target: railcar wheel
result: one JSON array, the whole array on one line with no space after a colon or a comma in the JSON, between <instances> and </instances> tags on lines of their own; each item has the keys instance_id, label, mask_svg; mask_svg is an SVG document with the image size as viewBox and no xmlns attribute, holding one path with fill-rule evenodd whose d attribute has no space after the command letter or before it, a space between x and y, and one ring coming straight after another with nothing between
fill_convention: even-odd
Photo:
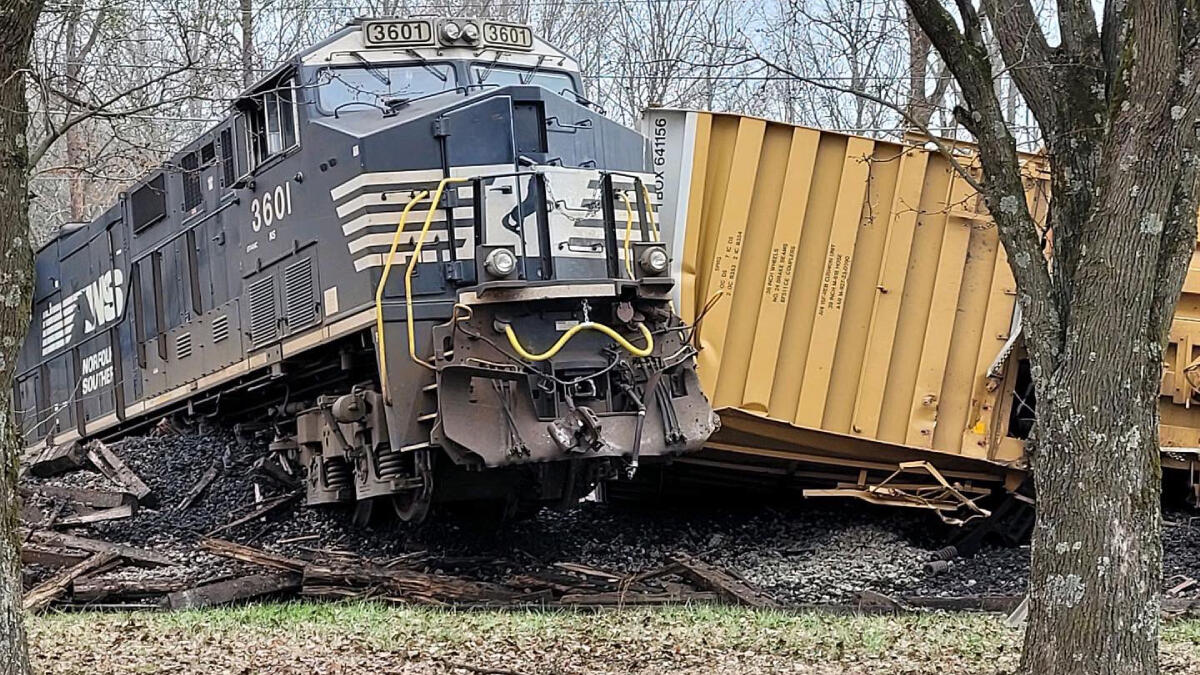
<instances>
[{"instance_id":1,"label":"railcar wheel","mask_svg":"<svg viewBox=\"0 0 1200 675\"><path fill-rule=\"evenodd\" d=\"M433 487L432 456L431 449L414 451L414 464L415 476L421 480L421 486L393 496L391 501L394 512L399 519L407 523L422 523L427 516L432 503Z\"/></svg>"}]
</instances>

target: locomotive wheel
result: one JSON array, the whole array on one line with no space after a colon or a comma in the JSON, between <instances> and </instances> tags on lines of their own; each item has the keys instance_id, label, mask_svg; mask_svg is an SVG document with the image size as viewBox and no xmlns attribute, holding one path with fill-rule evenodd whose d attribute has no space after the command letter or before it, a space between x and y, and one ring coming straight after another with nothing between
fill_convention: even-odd
<instances>
[{"instance_id":1,"label":"locomotive wheel","mask_svg":"<svg viewBox=\"0 0 1200 675\"><path fill-rule=\"evenodd\" d=\"M393 509L397 517L405 523L420 523L424 521L428 514L432 502L433 488L432 459L432 449L414 451L414 467L416 477L420 478L422 483L421 487L392 496L391 500Z\"/></svg>"}]
</instances>

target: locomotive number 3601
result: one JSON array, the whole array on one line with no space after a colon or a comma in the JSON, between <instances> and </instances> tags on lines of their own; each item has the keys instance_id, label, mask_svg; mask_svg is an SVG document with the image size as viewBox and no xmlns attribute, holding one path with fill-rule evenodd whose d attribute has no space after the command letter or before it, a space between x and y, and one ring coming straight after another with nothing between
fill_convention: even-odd
<instances>
[{"instance_id":1,"label":"locomotive number 3601","mask_svg":"<svg viewBox=\"0 0 1200 675\"><path fill-rule=\"evenodd\" d=\"M292 214L292 203L290 187L290 183L285 183L265 192L251 202L252 227L253 231L258 232L265 226L269 227L288 216Z\"/></svg>"}]
</instances>

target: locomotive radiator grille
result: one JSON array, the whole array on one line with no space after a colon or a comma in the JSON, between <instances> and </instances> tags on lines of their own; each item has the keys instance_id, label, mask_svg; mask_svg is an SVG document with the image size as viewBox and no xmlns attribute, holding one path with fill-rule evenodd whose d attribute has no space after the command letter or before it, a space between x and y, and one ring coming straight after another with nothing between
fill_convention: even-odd
<instances>
[{"instance_id":1,"label":"locomotive radiator grille","mask_svg":"<svg viewBox=\"0 0 1200 675\"><path fill-rule=\"evenodd\" d=\"M221 315L213 320L212 325L212 337L214 343L218 343L228 338L229 334L229 322L228 315Z\"/></svg>"},{"instance_id":2,"label":"locomotive radiator grille","mask_svg":"<svg viewBox=\"0 0 1200 675\"><path fill-rule=\"evenodd\" d=\"M275 302L275 286L273 277L266 277L251 284L248 289L250 321L250 338L252 347L258 347L276 338L278 327L278 323Z\"/></svg>"},{"instance_id":3,"label":"locomotive radiator grille","mask_svg":"<svg viewBox=\"0 0 1200 675\"><path fill-rule=\"evenodd\" d=\"M176 359L182 359L189 357L192 353L192 337L190 332L185 332L176 336L175 343Z\"/></svg>"},{"instance_id":4,"label":"locomotive radiator grille","mask_svg":"<svg viewBox=\"0 0 1200 675\"><path fill-rule=\"evenodd\" d=\"M284 271L284 316L291 331L312 323L317 317L317 310L313 295L312 258L305 258L286 267Z\"/></svg>"}]
</instances>

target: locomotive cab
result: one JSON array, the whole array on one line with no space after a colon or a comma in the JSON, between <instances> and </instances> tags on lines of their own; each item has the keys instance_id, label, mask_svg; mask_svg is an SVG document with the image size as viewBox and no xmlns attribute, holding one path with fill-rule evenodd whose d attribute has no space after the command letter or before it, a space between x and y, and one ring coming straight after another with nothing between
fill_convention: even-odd
<instances>
[{"instance_id":1,"label":"locomotive cab","mask_svg":"<svg viewBox=\"0 0 1200 675\"><path fill-rule=\"evenodd\" d=\"M104 331L130 364L128 381L113 385L112 416L26 429L31 441L47 443L120 435L177 410L239 418L270 435L272 449L304 467L309 504L389 502L402 520L420 520L435 502L503 503L503 509L574 501L604 477L631 473L642 459L696 451L715 429L716 419L696 377L692 334L671 309L670 250L657 238L657 197L643 136L614 122L584 96L578 64L524 26L475 18L358 20L270 73L239 97L230 116L180 155L182 203L176 206L173 177L167 171L130 192L128 217L116 226L130 241L127 257L128 305ZM33 409L70 403L74 394L65 385Z\"/></svg>"}]
</instances>

